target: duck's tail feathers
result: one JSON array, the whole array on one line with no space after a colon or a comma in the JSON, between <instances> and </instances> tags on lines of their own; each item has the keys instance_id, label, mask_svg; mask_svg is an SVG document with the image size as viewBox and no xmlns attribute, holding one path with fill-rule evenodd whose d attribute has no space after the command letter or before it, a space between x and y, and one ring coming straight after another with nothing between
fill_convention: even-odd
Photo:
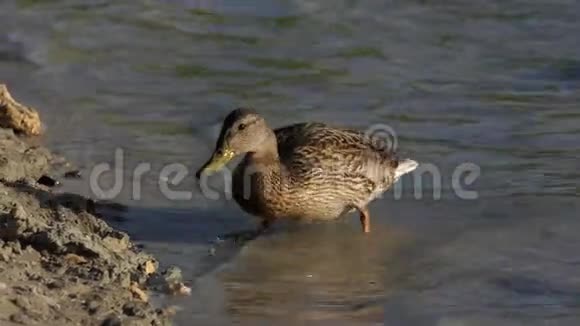
<instances>
[{"instance_id":1,"label":"duck's tail feathers","mask_svg":"<svg viewBox=\"0 0 580 326\"><path fill-rule=\"evenodd\" d=\"M395 180L397 180L402 176L413 171L414 170L418 167L419 163L413 160L409 159L405 159L400 161L399 160L397 168L395 170Z\"/></svg>"}]
</instances>

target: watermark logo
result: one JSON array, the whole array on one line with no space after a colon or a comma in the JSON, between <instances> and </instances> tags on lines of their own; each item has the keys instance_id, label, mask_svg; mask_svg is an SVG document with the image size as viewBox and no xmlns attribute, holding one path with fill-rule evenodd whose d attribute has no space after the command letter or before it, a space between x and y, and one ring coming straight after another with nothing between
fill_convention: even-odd
<instances>
[{"instance_id":1,"label":"watermark logo","mask_svg":"<svg viewBox=\"0 0 580 326\"><path fill-rule=\"evenodd\" d=\"M481 168L473 162L463 162L452 169L446 168L445 175L437 165L427 162L419 162L418 166L412 168L405 182L398 181L393 184L391 191L374 193L374 198L381 198L391 193L394 199L401 199L405 194L404 188L410 185L412 189L411 194L414 199L442 199L443 183L448 184L456 197L463 200L474 200L478 198L478 191L469 189L481 175ZM188 180L195 180L194 171L190 171L186 165L175 162L164 165L156 174L156 187L166 199L178 201L188 201L193 199L194 192L199 191L208 200L233 199L234 171L226 166L211 176L203 173L196 182L196 189L177 189ZM124 191L130 190L131 200L142 200L143 183L146 175L150 177L153 172L152 162L141 162L132 166L127 166L126 151L122 149L115 149L113 163L100 163L93 166L89 176L89 186L93 196L99 199L112 200L116 198ZM355 171L346 171L338 160L336 169L315 168L304 172L320 180L332 180L341 177L341 173L355 172L373 179L394 178L389 168L380 161L371 157L365 163L358 164ZM238 189L241 193L242 198L249 199L256 190L263 192L288 190L290 186L282 181L275 190L273 185L261 181L260 174L270 167L259 165L251 165L245 167L239 180L243 180ZM364 130L364 137L371 142L374 151L389 153L395 153L398 147L398 139L394 128L385 124L375 124ZM215 188L210 185L210 180L222 177L223 183L222 188ZM283 181L285 174L291 173L283 167L279 170Z\"/></svg>"},{"instance_id":2,"label":"watermark logo","mask_svg":"<svg viewBox=\"0 0 580 326\"><path fill-rule=\"evenodd\" d=\"M376 149L388 152L396 152L398 145L398 139L397 135L395 131L391 126L384 124L375 124L365 130L365 136L370 139Z\"/></svg>"}]
</instances>

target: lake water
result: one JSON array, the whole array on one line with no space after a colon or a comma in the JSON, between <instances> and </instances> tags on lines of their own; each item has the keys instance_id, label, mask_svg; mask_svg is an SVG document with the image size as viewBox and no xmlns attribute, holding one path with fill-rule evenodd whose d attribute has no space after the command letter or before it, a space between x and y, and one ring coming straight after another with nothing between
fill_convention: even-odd
<instances>
[{"instance_id":1,"label":"lake water","mask_svg":"<svg viewBox=\"0 0 580 326\"><path fill-rule=\"evenodd\" d=\"M123 164L117 163L123 185L115 200L130 207L113 221L155 254L163 265L178 264L193 287L191 298L156 298L182 307L175 321L179 325L277 324L350 325L578 325L580 321L580 198L580 3L572 0L484 1L357 1L253 0L249 1L109 0L77 1L5 0L0 3L0 80L7 82L15 98L39 108L48 130L42 141L80 166L86 178L65 182L65 189L93 196L88 175L102 163L115 163L115 150L122 150ZM365 129L387 124L396 132L399 151L440 173L436 179L425 173L420 191L415 194L417 175L403 177L401 193L389 192L371 206L373 232L362 236L356 215L332 223L278 226L273 233L241 245L213 242L218 234L254 227L253 221L228 199L210 200L200 192L192 174L210 154L223 116L237 106L255 106L274 127L301 121L319 121ZM190 190L191 198L168 200L158 183L164 165L182 163L190 172L184 181L170 189ZM477 199L461 199L452 175L464 162L482 169L473 184L460 186L477 193ZM132 173L142 162L152 167L134 187Z\"/></svg>"}]
</instances>

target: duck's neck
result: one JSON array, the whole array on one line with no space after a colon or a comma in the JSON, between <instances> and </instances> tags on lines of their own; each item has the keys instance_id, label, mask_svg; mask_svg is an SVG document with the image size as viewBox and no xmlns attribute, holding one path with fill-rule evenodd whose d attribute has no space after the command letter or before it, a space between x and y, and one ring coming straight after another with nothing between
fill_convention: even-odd
<instances>
[{"instance_id":1,"label":"duck's neck","mask_svg":"<svg viewBox=\"0 0 580 326\"><path fill-rule=\"evenodd\" d=\"M260 146L259 150L247 153L243 161L235 171L233 183L233 194L236 201L248 212L252 214L271 216L272 210L276 211L272 205L276 205L280 201L275 198L284 198L281 194L285 188L286 180L283 166L280 162L276 137L272 131L272 135Z\"/></svg>"},{"instance_id":2,"label":"duck's neck","mask_svg":"<svg viewBox=\"0 0 580 326\"><path fill-rule=\"evenodd\" d=\"M269 129L269 134L258 150L250 153L248 155L251 163L255 165L254 167L257 172L261 172L265 175L274 174L280 174L280 161L279 157L277 140L275 135L273 131Z\"/></svg>"},{"instance_id":3,"label":"duck's neck","mask_svg":"<svg viewBox=\"0 0 580 326\"><path fill-rule=\"evenodd\" d=\"M265 207L265 203L269 202L271 197L282 191L284 182L283 178L282 167L279 158L276 136L271 132L272 135L260 146L259 150L247 153L243 161L236 170L234 177L233 190L233 194L238 203L247 210L252 213L258 213Z\"/></svg>"}]
</instances>

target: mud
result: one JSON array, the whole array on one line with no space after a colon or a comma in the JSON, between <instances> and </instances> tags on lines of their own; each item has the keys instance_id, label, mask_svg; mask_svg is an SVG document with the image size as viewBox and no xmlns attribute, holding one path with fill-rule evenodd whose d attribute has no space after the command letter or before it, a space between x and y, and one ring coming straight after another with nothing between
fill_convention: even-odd
<instances>
[{"instance_id":1,"label":"mud","mask_svg":"<svg viewBox=\"0 0 580 326\"><path fill-rule=\"evenodd\" d=\"M101 203L73 194L59 192L58 183L47 183L47 179L58 179L65 176L69 167L65 160L52 154L47 149L31 145L14 133L13 129L0 128L0 325L169 325L171 310L153 306L150 302L146 285L149 279L156 277L157 263L153 257L143 252L132 243L128 235L110 227L100 213Z\"/></svg>"}]
</instances>

